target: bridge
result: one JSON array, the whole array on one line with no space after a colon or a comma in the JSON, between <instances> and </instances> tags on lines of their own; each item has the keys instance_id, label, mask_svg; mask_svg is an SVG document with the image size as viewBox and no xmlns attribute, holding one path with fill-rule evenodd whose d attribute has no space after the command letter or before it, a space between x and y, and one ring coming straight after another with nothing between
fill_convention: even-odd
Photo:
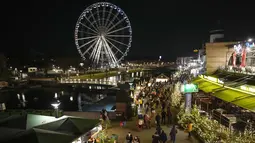
<instances>
[{"instance_id":1,"label":"bridge","mask_svg":"<svg viewBox=\"0 0 255 143\"><path fill-rule=\"evenodd\" d=\"M79 79L65 79L61 78L59 81L59 83L64 84L82 84L84 83L89 84L104 85L117 86L118 82L119 83L121 82L112 81L101 79L83 79L85 80Z\"/></svg>"}]
</instances>

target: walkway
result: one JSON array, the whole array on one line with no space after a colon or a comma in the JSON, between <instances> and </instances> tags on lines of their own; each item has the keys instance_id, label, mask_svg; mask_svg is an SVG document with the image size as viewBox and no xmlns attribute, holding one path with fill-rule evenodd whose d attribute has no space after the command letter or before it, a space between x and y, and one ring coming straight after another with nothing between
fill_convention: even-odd
<instances>
[{"instance_id":1,"label":"walkway","mask_svg":"<svg viewBox=\"0 0 255 143\"><path fill-rule=\"evenodd\" d=\"M135 121L129 121L127 124L127 126L122 128L118 126L120 125L116 123L114 123L112 124L112 128L108 129L107 132L108 135L116 134L119 136L118 139L119 143L125 143L125 138L128 132L131 132L133 136L138 136L140 139L141 143L151 143L152 141L152 136L155 132L156 131L155 127L153 127L150 129L145 129L141 131L138 131L135 124ZM178 130L177 136L176 139L176 143L198 143L200 142L193 137L189 138L188 135L181 130ZM168 139L167 143L170 143L170 139L169 134L171 127L167 127L166 125L161 127L163 128L163 130L167 133L168 137Z\"/></svg>"},{"instance_id":2,"label":"walkway","mask_svg":"<svg viewBox=\"0 0 255 143\"><path fill-rule=\"evenodd\" d=\"M151 143L152 141L152 134L153 136L156 130L155 126L155 117L153 117L153 118L151 121L152 128L150 129L143 129L142 131L138 131L136 124L137 119L133 119L133 121L129 121L127 124L127 126L123 128L119 127L119 123L118 125L112 125L115 127L108 130L108 135L115 134L119 135L119 141L120 143L124 143L125 142L125 138L128 132L130 132L134 135L132 136L137 136L140 138L141 142L142 143ZM193 137L188 138L188 134L183 131L178 129L178 131L176 139L176 143L198 143L200 142ZM173 126L162 125L161 128L165 131L168 136L168 143L170 143L170 139L169 134L172 127ZM172 108L171 107L172 118L172 122L176 122L176 117L177 113L176 109ZM139 107L138 108L138 114L143 114L145 113L145 109L141 106ZM143 87L141 87L139 91L139 89L135 92L134 96L136 99L136 97L139 93ZM157 114L158 113L161 113L161 108L156 109Z\"/></svg>"},{"instance_id":3,"label":"walkway","mask_svg":"<svg viewBox=\"0 0 255 143\"><path fill-rule=\"evenodd\" d=\"M61 77L61 81L60 79L59 83L64 84L68 84L73 83L80 84L84 83L93 84L104 85L108 85L117 86L117 82L104 80L105 79L87 79L83 80L79 79L62 79Z\"/></svg>"}]
</instances>

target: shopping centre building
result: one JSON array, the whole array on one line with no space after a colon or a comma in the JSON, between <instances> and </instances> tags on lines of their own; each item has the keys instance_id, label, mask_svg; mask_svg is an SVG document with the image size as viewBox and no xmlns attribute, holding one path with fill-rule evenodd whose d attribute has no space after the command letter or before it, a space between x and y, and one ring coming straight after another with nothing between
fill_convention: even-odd
<instances>
[{"instance_id":1,"label":"shopping centre building","mask_svg":"<svg viewBox=\"0 0 255 143\"><path fill-rule=\"evenodd\" d=\"M220 122L226 126L231 127L242 130L249 121L255 121L255 83L254 70L255 66L254 62L255 56L255 48L254 43L251 38L246 41L236 42L218 42L206 43L205 47L206 51L206 61L205 65L206 69L206 73L199 76L195 79L193 81L194 84L198 84L200 91L193 96L193 101L200 106L202 110L209 112L213 112L213 117Z\"/></svg>"}]
</instances>

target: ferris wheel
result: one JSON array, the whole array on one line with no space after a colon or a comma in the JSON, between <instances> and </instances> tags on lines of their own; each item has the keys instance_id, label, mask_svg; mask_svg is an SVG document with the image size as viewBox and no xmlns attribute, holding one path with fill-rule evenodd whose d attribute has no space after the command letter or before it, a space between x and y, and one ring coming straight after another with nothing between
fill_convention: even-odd
<instances>
[{"instance_id":1,"label":"ferris wheel","mask_svg":"<svg viewBox=\"0 0 255 143\"><path fill-rule=\"evenodd\" d=\"M86 8L80 16L77 22L75 29L75 42L77 49L83 60L87 59L92 62L94 66L99 67L119 67L121 60L126 56L131 46L132 38L132 31L130 22L128 18L122 9L113 4L106 2L100 2L93 4Z\"/></svg>"}]
</instances>

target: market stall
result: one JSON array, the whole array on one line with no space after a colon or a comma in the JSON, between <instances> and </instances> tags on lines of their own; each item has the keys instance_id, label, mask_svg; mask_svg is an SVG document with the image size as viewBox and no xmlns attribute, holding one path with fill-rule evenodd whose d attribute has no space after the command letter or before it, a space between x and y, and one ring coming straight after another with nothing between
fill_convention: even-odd
<instances>
[{"instance_id":1,"label":"market stall","mask_svg":"<svg viewBox=\"0 0 255 143\"><path fill-rule=\"evenodd\" d=\"M156 82L168 82L169 80L169 79L166 75L162 74L156 77Z\"/></svg>"}]
</instances>

